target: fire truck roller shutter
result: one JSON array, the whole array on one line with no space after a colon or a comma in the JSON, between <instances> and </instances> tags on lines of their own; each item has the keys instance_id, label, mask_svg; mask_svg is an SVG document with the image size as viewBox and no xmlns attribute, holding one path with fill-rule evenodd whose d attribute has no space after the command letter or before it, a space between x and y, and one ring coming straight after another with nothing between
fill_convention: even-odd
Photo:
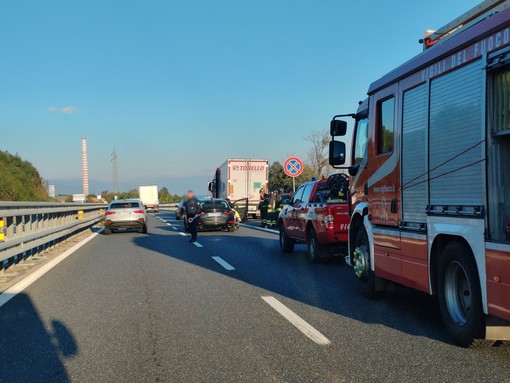
<instances>
[{"instance_id":1,"label":"fire truck roller shutter","mask_svg":"<svg viewBox=\"0 0 510 383\"><path fill-rule=\"evenodd\" d=\"M483 164L482 149L483 145L482 140L484 98L483 79L484 73L482 59L460 68L431 81L430 100L430 140L429 144L430 188L430 205L482 205L483 188L481 179Z\"/></svg>"},{"instance_id":2,"label":"fire truck roller shutter","mask_svg":"<svg viewBox=\"0 0 510 383\"><path fill-rule=\"evenodd\" d=\"M402 205L403 209L402 213L404 222L426 222L427 191L426 156L427 112L428 84L423 84L404 93L403 104L403 124L402 128L403 132L402 155Z\"/></svg>"}]
</instances>

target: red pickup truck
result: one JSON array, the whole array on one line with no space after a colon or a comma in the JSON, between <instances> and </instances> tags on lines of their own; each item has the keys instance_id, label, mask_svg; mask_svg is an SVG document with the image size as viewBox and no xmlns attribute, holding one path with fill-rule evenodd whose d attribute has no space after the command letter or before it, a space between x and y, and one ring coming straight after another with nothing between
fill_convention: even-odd
<instances>
[{"instance_id":1,"label":"red pickup truck","mask_svg":"<svg viewBox=\"0 0 510 383\"><path fill-rule=\"evenodd\" d=\"M283 208L279 215L278 221L280 236L280 248L283 253L293 252L295 243L304 243L308 245L309 258L315 263L324 257L332 255L343 255L347 254L349 216L349 210L347 198L348 184L348 177L342 174L336 174L331 176L326 180L313 181L304 183L296 192L291 202Z\"/></svg>"}]
</instances>

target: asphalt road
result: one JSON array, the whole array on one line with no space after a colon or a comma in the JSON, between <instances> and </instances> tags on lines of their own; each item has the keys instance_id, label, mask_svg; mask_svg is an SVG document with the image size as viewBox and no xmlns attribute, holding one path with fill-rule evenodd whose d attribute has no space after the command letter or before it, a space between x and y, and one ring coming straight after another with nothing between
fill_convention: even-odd
<instances>
[{"instance_id":1,"label":"asphalt road","mask_svg":"<svg viewBox=\"0 0 510 383\"><path fill-rule=\"evenodd\" d=\"M436 302L425 295L398 288L377 301L367 301L360 297L352 271L338 259L314 265L307 260L305 246L298 246L294 254L280 254L276 234L244 227L234 233L213 232L199 234L200 248L190 243L171 212L160 212L157 217L151 215L148 235L131 232L96 237L0 308L0 382L510 382L510 346L476 350L458 348L450 343L441 325Z\"/></svg>"}]
</instances>

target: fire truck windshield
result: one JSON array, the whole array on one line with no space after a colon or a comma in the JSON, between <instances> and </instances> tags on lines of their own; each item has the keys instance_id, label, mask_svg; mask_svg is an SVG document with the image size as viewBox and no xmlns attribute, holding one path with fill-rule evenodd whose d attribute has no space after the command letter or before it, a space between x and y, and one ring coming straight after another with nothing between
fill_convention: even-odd
<instances>
[{"instance_id":1,"label":"fire truck windshield","mask_svg":"<svg viewBox=\"0 0 510 383\"><path fill-rule=\"evenodd\" d=\"M367 145L368 137L368 118L363 118L365 119L358 120L356 124L354 145L353 158L353 164L355 165L360 164L364 157L365 157Z\"/></svg>"}]
</instances>

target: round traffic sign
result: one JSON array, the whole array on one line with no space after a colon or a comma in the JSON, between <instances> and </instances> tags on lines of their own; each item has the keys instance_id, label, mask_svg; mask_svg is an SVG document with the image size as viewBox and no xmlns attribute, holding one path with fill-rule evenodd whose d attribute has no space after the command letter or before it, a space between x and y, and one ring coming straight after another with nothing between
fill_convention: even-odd
<instances>
[{"instance_id":1,"label":"round traffic sign","mask_svg":"<svg viewBox=\"0 0 510 383\"><path fill-rule=\"evenodd\" d=\"M284 162L283 166L285 174L289 176L290 177L298 177L303 171L304 165L303 167L303 162L297 157L290 157Z\"/></svg>"}]
</instances>

